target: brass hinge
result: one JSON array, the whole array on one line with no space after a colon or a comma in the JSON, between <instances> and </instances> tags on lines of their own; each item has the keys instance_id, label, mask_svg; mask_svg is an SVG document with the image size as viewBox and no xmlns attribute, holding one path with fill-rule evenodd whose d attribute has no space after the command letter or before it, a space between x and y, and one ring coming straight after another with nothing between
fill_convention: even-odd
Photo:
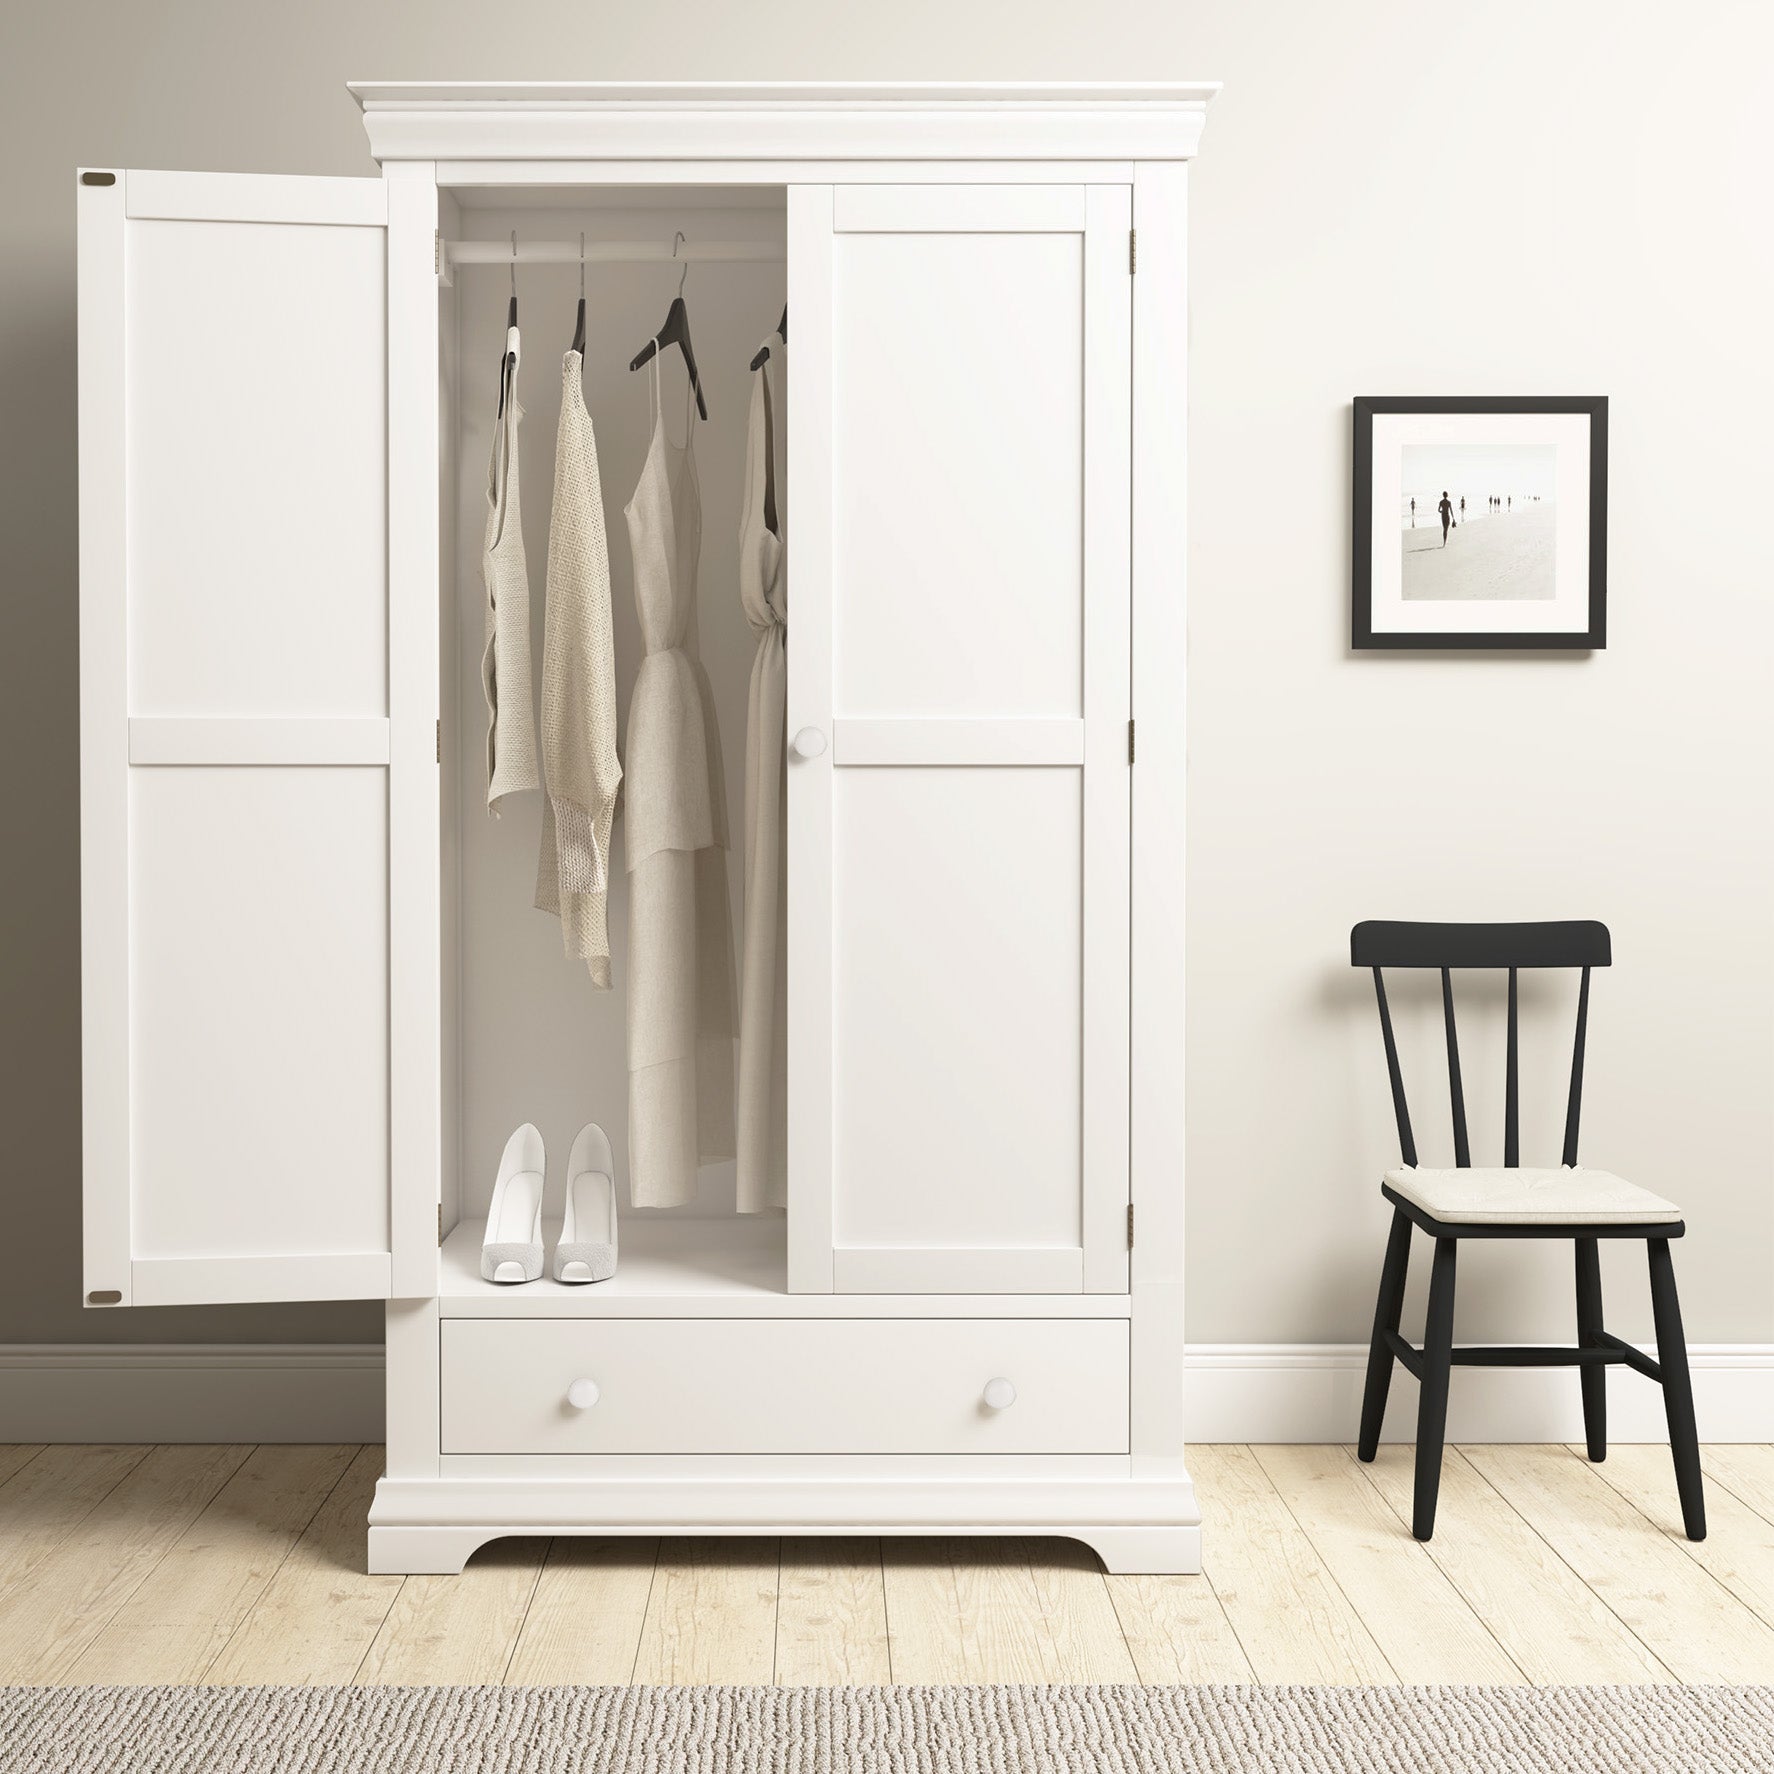
<instances>
[{"instance_id":1,"label":"brass hinge","mask_svg":"<svg viewBox=\"0 0 1774 1774\"><path fill-rule=\"evenodd\" d=\"M1129 228L1129 269L1130 275L1136 274L1137 268L1137 229Z\"/></svg>"},{"instance_id":2,"label":"brass hinge","mask_svg":"<svg viewBox=\"0 0 1774 1774\"><path fill-rule=\"evenodd\" d=\"M1134 1205L1130 1202L1127 1207L1127 1247L1131 1250L1134 1245Z\"/></svg>"},{"instance_id":3,"label":"brass hinge","mask_svg":"<svg viewBox=\"0 0 1774 1774\"><path fill-rule=\"evenodd\" d=\"M435 745L436 749L436 762L441 763L441 718L436 723Z\"/></svg>"},{"instance_id":4,"label":"brass hinge","mask_svg":"<svg viewBox=\"0 0 1774 1774\"><path fill-rule=\"evenodd\" d=\"M441 232L434 229L434 276L442 276L442 261Z\"/></svg>"},{"instance_id":5,"label":"brass hinge","mask_svg":"<svg viewBox=\"0 0 1774 1774\"><path fill-rule=\"evenodd\" d=\"M1128 761L1131 765L1135 760L1135 721L1130 718L1128 725Z\"/></svg>"}]
</instances>

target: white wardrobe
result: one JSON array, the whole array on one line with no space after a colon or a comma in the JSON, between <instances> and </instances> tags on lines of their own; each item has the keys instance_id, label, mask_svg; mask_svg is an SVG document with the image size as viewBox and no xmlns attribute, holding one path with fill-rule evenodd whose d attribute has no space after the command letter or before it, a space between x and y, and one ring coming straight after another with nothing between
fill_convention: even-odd
<instances>
[{"instance_id":1,"label":"white wardrobe","mask_svg":"<svg viewBox=\"0 0 1774 1774\"><path fill-rule=\"evenodd\" d=\"M1211 86L507 86L357 85L379 180L83 169L78 186L85 1281L90 1306L385 1298L388 1462L369 1521L372 1570L454 1572L486 1541L508 1534L1018 1533L1076 1536L1119 1572L1199 1569L1199 1518L1185 1463L1182 1300L1186 182ZM568 1141L591 1118L625 1150L623 880L610 904L617 991L597 994L532 899L538 806L486 819L479 540L513 237L524 340L525 482L537 643L555 413L586 237L587 396L609 505L621 699L638 657L621 519L647 426L647 378L626 369L677 288L676 234L710 415L695 440L705 505L699 619L727 757L737 927L746 685L752 650L734 575L750 357L788 304L787 1212L736 1214L731 1164L705 1169L690 1207L623 1213L619 1272L594 1287L482 1282L480 1232L504 1135L533 1119L548 1139L552 1223ZM674 352L665 387L676 434L684 387Z\"/></svg>"}]
</instances>

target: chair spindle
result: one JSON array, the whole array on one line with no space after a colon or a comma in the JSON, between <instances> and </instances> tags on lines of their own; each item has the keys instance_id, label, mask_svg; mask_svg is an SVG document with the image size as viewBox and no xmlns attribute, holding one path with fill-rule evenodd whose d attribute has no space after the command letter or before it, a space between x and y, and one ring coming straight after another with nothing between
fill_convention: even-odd
<instances>
[{"instance_id":1,"label":"chair spindle","mask_svg":"<svg viewBox=\"0 0 1774 1774\"><path fill-rule=\"evenodd\" d=\"M1382 968L1376 965L1373 969L1378 1007L1403 1163L1408 1167L1415 1167L1418 1161L1406 1101L1401 1071L1383 978Z\"/></svg>"},{"instance_id":2,"label":"chair spindle","mask_svg":"<svg viewBox=\"0 0 1774 1774\"><path fill-rule=\"evenodd\" d=\"M1512 965L1508 970L1507 995L1506 1072L1504 1150L1503 1162L1506 1167L1516 1167L1519 1163L1519 1075L1518 1052L1518 969Z\"/></svg>"},{"instance_id":3,"label":"chair spindle","mask_svg":"<svg viewBox=\"0 0 1774 1774\"><path fill-rule=\"evenodd\" d=\"M1582 969L1578 1003L1572 1065L1562 1159L1565 1166L1576 1166L1577 1158L1585 1046L1586 1025L1591 969L1586 964Z\"/></svg>"},{"instance_id":4,"label":"chair spindle","mask_svg":"<svg viewBox=\"0 0 1774 1774\"><path fill-rule=\"evenodd\" d=\"M1444 967L1440 970L1444 1006L1451 1104L1456 1167L1470 1168L1471 1159L1464 1101L1450 969Z\"/></svg>"}]
</instances>

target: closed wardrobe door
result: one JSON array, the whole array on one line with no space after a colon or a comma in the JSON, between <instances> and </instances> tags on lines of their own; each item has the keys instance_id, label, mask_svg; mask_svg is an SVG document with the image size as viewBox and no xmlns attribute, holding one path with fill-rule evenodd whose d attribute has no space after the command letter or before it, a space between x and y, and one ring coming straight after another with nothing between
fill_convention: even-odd
<instances>
[{"instance_id":1,"label":"closed wardrobe door","mask_svg":"<svg viewBox=\"0 0 1774 1774\"><path fill-rule=\"evenodd\" d=\"M422 586L395 520L400 487L419 478L391 465L390 250L403 242L429 278L432 223L419 203L397 228L384 181L116 171L82 173L79 194L80 586L85 1285L93 1306L384 1296L399 1290L392 1204L397 1174L436 1194L436 576Z\"/></svg>"},{"instance_id":2,"label":"closed wardrobe door","mask_svg":"<svg viewBox=\"0 0 1774 1774\"><path fill-rule=\"evenodd\" d=\"M1130 193L1126 186L804 186L790 190L789 273L796 356L790 394L794 607L789 676L789 927L790 1287L867 1293L1122 1292L1127 1286L1130 773Z\"/></svg>"}]
</instances>

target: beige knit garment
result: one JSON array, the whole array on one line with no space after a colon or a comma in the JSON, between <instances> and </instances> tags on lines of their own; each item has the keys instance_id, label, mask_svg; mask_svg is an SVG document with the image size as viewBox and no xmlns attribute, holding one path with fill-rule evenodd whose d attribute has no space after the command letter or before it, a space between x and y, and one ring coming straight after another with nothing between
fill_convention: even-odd
<instances>
[{"instance_id":1,"label":"beige knit garment","mask_svg":"<svg viewBox=\"0 0 1774 1774\"><path fill-rule=\"evenodd\" d=\"M694 1200L699 1164L734 1156L734 985L726 858L728 838L724 777L712 690L696 651L696 597L702 517L687 402L683 448L666 437L653 359L654 430L645 465L625 514L632 548L636 601L645 652L631 697L626 752L625 849L630 881L628 1020L630 1198L634 1206L675 1206Z\"/></svg>"},{"instance_id":2,"label":"beige knit garment","mask_svg":"<svg viewBox=\"0 0 1774 1774\"><path fill-rule=\"evenodd\" d=\"M786 343L775 334L766 343L769 354L753 378L741 518L739 576L742 606L757 639L748 702L737 1119L737 1207L744 1213L787 1205L786 1070L786 666L786 488L777 467L784 443L782 430Z\"/></svg>"},{"instance_id":3,"label":"beige knit garment","mask_svg":"<svg viewBox=\"0 0 1774 1774\"><path fill-rule=\"evenodd\" d=\"M523 410L515 395L515 370L512 366L513 383L497 422L489 470L483 568L486 598L482 683L488 711L487 754L487 807L496 816L505 795L540 788L535 734L530 644L530 594L521 520L518 435Z\"/></svg>"},{"instance_id":4,"label":"beige knit garment","mask_svg":"<svg viewBox=\"0 0 1774 1774\"><path fill-rule=\"evenodd\" d=\"M582 355L572 350L564 356L548 549L540 716L544 803L535 905L561 918L564 951L585 961L595 988L610 989L611 971L606 909L612 820L622 774L617 751L616 694L609 566L595 436L582 391Z\"/></svg>"}]
</instances>

